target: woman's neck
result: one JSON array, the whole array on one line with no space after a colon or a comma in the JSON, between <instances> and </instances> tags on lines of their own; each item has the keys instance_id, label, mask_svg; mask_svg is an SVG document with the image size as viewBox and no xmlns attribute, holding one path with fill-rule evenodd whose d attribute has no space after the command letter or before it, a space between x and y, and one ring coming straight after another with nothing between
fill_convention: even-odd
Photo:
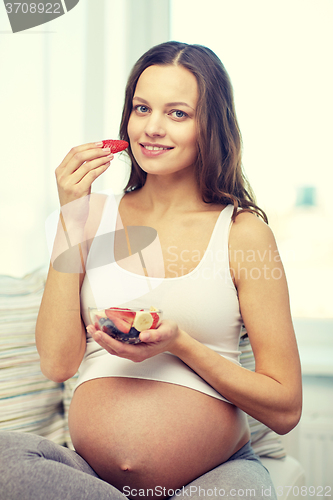
<instances>
[{"instance_id":1,"label":"woman's neck","mask_svg":"<svg viewBox=\"0 0 333 500\"><path fill-rule=\"evenodd\" d=\"M194 175L190 176L175 175L161 176L148 174L145 184L140 190L140 197L147 207L153 210L164 212L184 212L200 210L204 204Z\"/></svg>"}]
</instances>

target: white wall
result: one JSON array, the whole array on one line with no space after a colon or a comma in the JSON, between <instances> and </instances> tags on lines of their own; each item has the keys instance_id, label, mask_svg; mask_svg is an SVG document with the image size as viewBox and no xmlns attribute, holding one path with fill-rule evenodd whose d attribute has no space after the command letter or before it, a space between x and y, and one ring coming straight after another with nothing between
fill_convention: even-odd
<instances>
[{"instance_id":1,"label":"white wall","mask_svg":"<svg viewBox=\"0 0 333 500\"><path fill-rule=\"evenodd\" d=\"M58 206L57 192L54 174L55 169L73 146L92 141L117 137L124 96L124 88L129 69L138 56L152 45L169 40L169 0L159 0L158 5L152 0L101 0L97 3L83 0L67 14L48 23L29 30L13 34L5 11L4 3L0 4L0 124L1 151L0 220L1 247L0 252L0 273L21 276L42 265L47 265L48 259L44 229L45 218ZM94 191L111 187L116 192L120 191L127 177L127 167L120 158L113 160L112 168L94 185Z\"/></svg>"},{"instance_id":2,"label":"white wall","mask_svg":"<svg viewBox=\"0 0 333 500\"><path fill-rule=\"evenodd\" d=\"M80 4L76 9L48 24L15 34L11 33L8 21L1 11L0 58L1 77L0 82L0 100L1 171L0 202L1 212L0 233L2 238L0 268L0 272L19 276L47 262L47 257L44 232L44 223L46 215L57 206L57 198L54 171L71 146L82 142L84 131L84 111L83 107L84 91L85 58L82 57L86 17L84 6Z\"/></svg>"},{"instance_id":3,"label":"white wall","mask_svg":"<svg viewBox=\"0 0 333 500\"><path fill-rule=\"evenodd\" d=\"M332 58L333 36L333 2L326 0L205 0L172 0L171 37L185 42L203 44L214 50L221 59L230 75L234 87L236 108L244 143L244 162L245 171L255 191L259 205L267 212L270 224L276 236L288 277L293 315L301 317L333 317L333 306L331 286L333 279L333 205L331 201L331 188L333 181L333 164L331 150L333 131L333 73ZM310 185L316 190L316 205L312 207L295 207L300 188Z\"/></svg>"}]
</instances>

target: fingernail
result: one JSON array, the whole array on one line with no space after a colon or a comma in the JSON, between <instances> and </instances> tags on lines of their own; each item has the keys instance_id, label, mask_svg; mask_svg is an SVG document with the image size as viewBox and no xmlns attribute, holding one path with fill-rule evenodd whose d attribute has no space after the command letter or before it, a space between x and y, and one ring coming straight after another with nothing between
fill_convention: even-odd
<instances>
[{"instance_id":1,"label":"fingernail","mask_svg":"<svg viewBox=\"0 0 333 500\"><path fill-rule=\"evenodd\" d=\"M94 328L90 325L86 327L87 332L91 335L93 334L94 330Z\"/></svg>"},{"instance_id":2,"label":"fingernail","mask_svg":"<svg viewBox=\"0 0 333 500\"><path fill-rule=\"evenodd\" d=\"M103 146L103 142L96 142L95 145L96 146L98 147Z\"/></svg>"}]
</instances>

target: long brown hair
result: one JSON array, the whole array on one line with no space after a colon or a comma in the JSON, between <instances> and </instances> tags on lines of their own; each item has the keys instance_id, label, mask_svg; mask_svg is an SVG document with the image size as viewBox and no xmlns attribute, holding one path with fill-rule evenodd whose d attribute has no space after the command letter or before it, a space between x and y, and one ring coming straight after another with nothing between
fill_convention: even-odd
<instances>
[{"instance_id":1,"label":"long brown hair","mask_svg":"<svg viewBox=\"0 0 333 500\"><path fill-rule=\"evenodd\" d=\"M138 80L143 71L151 65L180 65L189 70L196 78L198 86L199 96L196 114L198 133L198 157L196 163L196 172L198 185L204 202L222 204L234 204L233 219L236 215L238 208L257 213L267 222L267 216L256 204L254 195L242 169L241 157L242 153L242 140L236 116L234 103L233 90L229 76L222 63L215 53L208 48L197 44L188 44L171 41L156 46L147 51L137 62L133 68L128 80L125 95L125 100L120 128L120 138L129 142L127 128L132 109L132 101ZM128 191L140 188L144 185L147 174L139 167L129 146L127 151L132 163L130 176L125 190Z\"/></svg>"}]
</instances>

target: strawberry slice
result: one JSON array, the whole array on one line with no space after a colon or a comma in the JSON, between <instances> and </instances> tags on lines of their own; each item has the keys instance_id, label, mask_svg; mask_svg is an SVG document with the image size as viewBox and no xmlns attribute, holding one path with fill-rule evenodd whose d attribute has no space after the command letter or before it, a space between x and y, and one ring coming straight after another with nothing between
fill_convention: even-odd
<instances>
[{"instance_id":1,"label":"strawberry slice","mask_svg":"<svg viewBox=\"0 0 333 500\"><path fill-rule=\"evenodd\" d=\"M111 153L113 153L114 154L124 150L129 146L129 143L127 141L121 140L104 140L103 143L103 148L105 148L107 147L111 149Z\"/></svg>"},{"instance_id":2,"label":"strawberry slice","mask_svg":"<svg viewBox=\"0 0 333 500\"><path fill-rule=\"evenodd\" d=\"M153 318L153 322L150 328L151 329L155 329L157 327L160 317L159 319L159 314L154 312L150 312L150 313Z\"/></svg>"},{"instance_id":3,"label":"strawberry slice","mask_svg":"<svg viewBox=\"0 0 333 500\"><path fill-rule=\"evenodd\" d=\"M131 311L131 309L129 308L123 308L117 307L113 307L112 310L116 310L127 311Z\"/></svg>"},{"instance_id":4,"label":"strawberry slice","mask_svg":"<svg viewBox=\"0 0 333 500\"><path fill-rule=\"evenodd\" d=\"M133 324L136 312L132 311L125 310L119 309L115 309L111 308L105 310L106 316L113 322L115 326L120 332L128 334Z\"/></svg>"}]
</instances>

